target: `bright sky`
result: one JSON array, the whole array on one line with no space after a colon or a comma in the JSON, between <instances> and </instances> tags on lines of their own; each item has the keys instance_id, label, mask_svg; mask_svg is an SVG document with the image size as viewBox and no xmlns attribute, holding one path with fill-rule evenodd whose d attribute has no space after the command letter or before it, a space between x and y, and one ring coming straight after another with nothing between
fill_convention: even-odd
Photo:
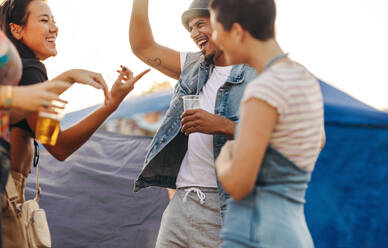
<instances>
[{"instance_id":1,"label":"bright sky","mask_svg":"<svg viewBox=\"0 0 388 248\"><path fill-rule=\"evenodd\" d=\"M278 9L277 30L279 43L285 51L289 52L291 57L304 65L318 77L364 102L378 108L388 107L388 78L386 74L388 51L388 0L277 0ZM99 72L103 75L109 86L113 84L120 64L126 65L136 74L149 67L132 55L128 40L128 30L132 4L132 0L65 0L51 0L49 3L59 28L59 35L57 41L58 55L45 61L50 79L51 78L69 69L80 68ZM188 8L191 0L149 0L151 24L156 42L179 51L198 51L197 47L190 38L188 33L181 24L180 17L184 10ZM69 101L66 112L72 111L103 102L103 92L89 87L76 85L64 94L63 98ZM150 88L154 81L170 81L173 85L177 82L154 70L139 81L131 95L140 93Z\"/></svg>"}]
</instances>

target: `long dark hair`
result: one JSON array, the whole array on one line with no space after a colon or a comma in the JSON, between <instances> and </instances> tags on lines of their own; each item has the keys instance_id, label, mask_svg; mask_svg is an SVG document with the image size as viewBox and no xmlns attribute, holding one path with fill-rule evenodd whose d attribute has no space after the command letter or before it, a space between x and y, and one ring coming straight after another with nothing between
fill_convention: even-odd
<instances>
[{"instance_id":1,"label":"long dark hair","mask_svg":"<svg viewBox=\"0 0 388 248\"><path fill-rule=\"evenodd\" d=\"M10 23L14 23L21 26L25 26L27 24L28 18L30 14L27 10L28 5L33 1L37 0L3 0L0 6L0 27L7 36L10 39L17 49L21 58L36 58L35 53L20 40L16 39L12 34L10 27ZM40 1L46 1L42 0Z\"/></svg>"}]
</instances>

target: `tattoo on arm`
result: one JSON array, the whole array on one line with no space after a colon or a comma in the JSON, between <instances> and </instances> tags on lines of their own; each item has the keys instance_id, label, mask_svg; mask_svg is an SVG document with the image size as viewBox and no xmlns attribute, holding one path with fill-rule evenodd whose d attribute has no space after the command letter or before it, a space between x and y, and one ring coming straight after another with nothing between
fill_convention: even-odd
<instances>
[{"instance_id":1,"label":"tattoo on arm","mask_svg":"<svg viewBox=\"0 0 388 248\"><path fill-rule=\"evenodd\" d=\"M148 59L147 61L150 66L155 67L159 67L162 63L161 59L157 57L157 58L152 59Z\"/></svg>"}]
</instances>

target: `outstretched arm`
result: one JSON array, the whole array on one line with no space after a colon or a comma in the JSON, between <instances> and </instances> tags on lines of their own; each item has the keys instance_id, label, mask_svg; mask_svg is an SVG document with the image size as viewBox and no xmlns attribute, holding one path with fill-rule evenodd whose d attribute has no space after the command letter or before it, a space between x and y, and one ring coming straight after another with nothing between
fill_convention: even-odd
<instances>
[{"instance_id":1,"label":"outstretched arm","mask_svg":"<svg viewBox=\"0 0 388 248\"><path fill-rule=\"evenodd\" d=\"M105 103L107 103L110 99L110 94L107 85L105 81L100 73L92 72L87 70L79 69L73 69L65 72L59 75L52 80L53 81L62 81L67 82L72 84L75 83L79 83L87 85L89 85L98 89L102 89L104 91L105 99ZM63 91L57 91L56 93L62 94L65 90L61 90Z\"/></svg>"},{"instance_id":2,"label":"outstretched arm","mask_svg":"<svg viewBox=\"0 0 388 248\"><path fill-rule=\"evenodd\" d=\"M112 97L108 104L104 105L75 125L65 130L60 131L56 145L54 146L45 145L46 149L58 160L63 161L83 145L106 119L110 114L114 112L126 96L131 92L134 87L134 85L143 75L150 70L147 70L134 77L132 73L123 66L118 78L112 87L111 93ZM31 128L35 131L37 116L36 114L28 118L28 122Z\"/></svg>"},{"instance_id":3,"label":"outstretched arm","mask_svg":"<svg viewBox=\"0 0 388 248\"><path fill-rule=\"evenodd\" d=\"M132 51L135 55L145 63L172 78L179 79L180 74L181 72L180 57L180 53L169 48L162 46L155 42L149 22L148 10L149 0L133 0L133 6L129 32L129 39Z\"/></svg>"}]
</instances>

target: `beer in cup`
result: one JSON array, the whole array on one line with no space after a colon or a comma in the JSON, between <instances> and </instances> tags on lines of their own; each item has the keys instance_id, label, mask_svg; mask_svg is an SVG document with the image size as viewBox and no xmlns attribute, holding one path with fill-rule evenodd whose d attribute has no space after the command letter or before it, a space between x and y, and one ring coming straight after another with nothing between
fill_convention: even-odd
<instances>
[{"instance_id":1,"label":"beer in cup","mask_svg":"<svg viewBox=\"0 0 388 248\"><path fill-rule=\"evenodd\" d=\"M39 116L37 121L36 130L36 139L42 144L47 144L53 146L55 145L57 140L60 129L60 122L63 116L63 110L61 109L57 109L57 114L50 113L44 112L39 112ZM56 102L56 106L62 103Z\"/></svg>"}]
</instances>

